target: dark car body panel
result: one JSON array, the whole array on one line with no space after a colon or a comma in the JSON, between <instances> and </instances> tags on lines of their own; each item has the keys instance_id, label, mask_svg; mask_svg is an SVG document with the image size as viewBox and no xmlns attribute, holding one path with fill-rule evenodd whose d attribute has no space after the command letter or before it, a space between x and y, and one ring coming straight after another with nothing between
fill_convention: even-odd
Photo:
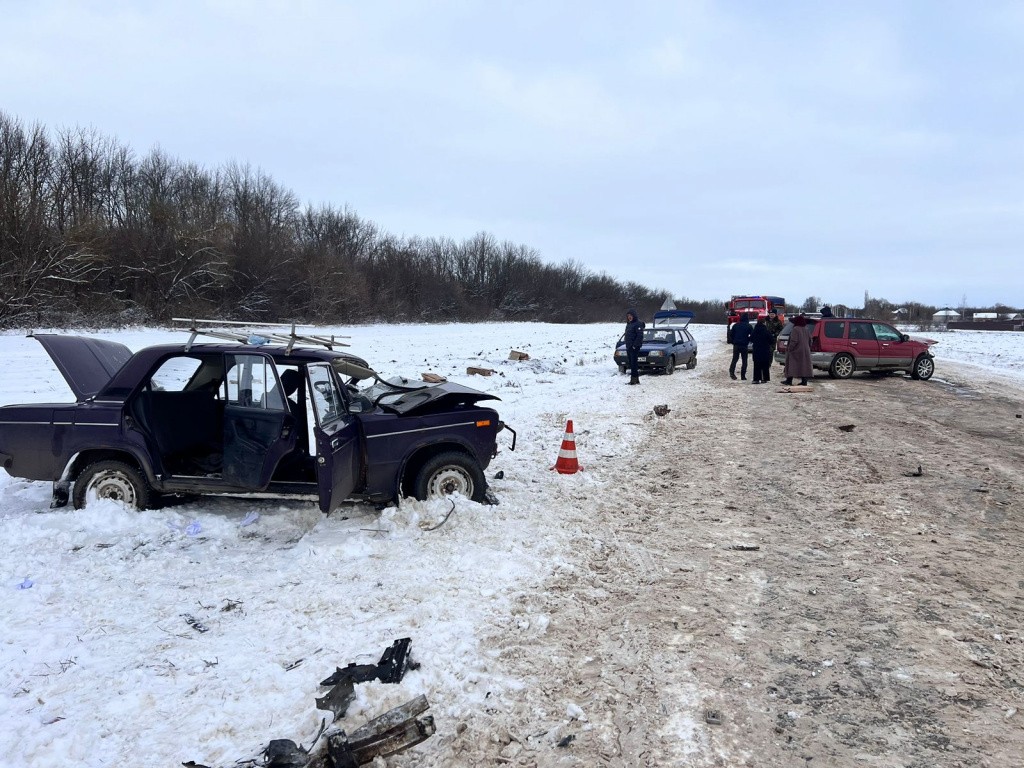
<instances>
[{"instance_id":1,"label":"dark car body panel","mask_svg":"<svg viewBox=\"0 0 1024 768\"><path fill-rule=\"evenodd\" d=\"M36 336L63 373L79 402L71 404L27 404L0 407L0 459L11 476L68 483L92 461L115 458L136 465L157 493L222 493L281 492L319 497L321 510L328 512L348 497L390 500L402 493L405 471L422 463L430 451L457 450L473 456L483 470L497 452L496 435L503 427L496 411L476 403L497 397L454 383L420 386L382 398L379 406L338 373L333 364L345 359L366 366L359 358L330 350L221 344L159 345L132 354L124 345L84 337ZM281 382L280 370L298 371L303 384L289 399ZM246 379L258 367L264 379ZM313 389L313 373L323 389Z\"/></svg>"},{"instance_id":2,"label":"dark car body panel","mask_svg":"<svg viewBox=\"0 0 1024 768\"><path fill-rule=\"evenodd\" d=\"M377 400L379 405L398 414L410 414L420 410L444 409L453 407L459 404L472 404L480 401L500 398L453 382L444 382L434 385L429 385L423 382L413 382L402 379L402 386L413 388L413 391L386 396Z\"/></svg>"},{"instance_id":3,"label":"dark car body panel","mask_svg":"<svg viewBox=\"0 0 1024 768\"><path fill-rule=\"evenodd\" d=\"M34 334L34 338L42 345L64 377L79 402L96 395L124 365L132 356L131 350L121 343L91 338L53 334Z\"/></svg>"}]
</instances>

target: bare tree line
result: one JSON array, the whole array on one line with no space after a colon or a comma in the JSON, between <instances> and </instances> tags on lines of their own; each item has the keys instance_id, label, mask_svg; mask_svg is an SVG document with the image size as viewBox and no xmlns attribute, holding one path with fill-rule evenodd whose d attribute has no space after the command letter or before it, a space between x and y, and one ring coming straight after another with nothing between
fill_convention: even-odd
<instances>
[{"instance_id":1,"label":"bare tree line","mask_svg":"<svg viewBox=\"0 0 1024 768\"><path fill-rule=\"evenodd\" d=\"M397 238L345 208L301 206L295 194L260 171L234 163L212 170L171 158L157 148L139 158L129 148L88 128L61 129L52 136L39 124L28 126L0 111L0 326L121 324L161 322L178 315L334 324L380 320L419 321L540 320L558 322L589 322L621 319L628 305L649 316L669 293L587 271L580 262L545 263L533 249L482 233L462 242L446 238Z\"/></svg>"}]
</instances>

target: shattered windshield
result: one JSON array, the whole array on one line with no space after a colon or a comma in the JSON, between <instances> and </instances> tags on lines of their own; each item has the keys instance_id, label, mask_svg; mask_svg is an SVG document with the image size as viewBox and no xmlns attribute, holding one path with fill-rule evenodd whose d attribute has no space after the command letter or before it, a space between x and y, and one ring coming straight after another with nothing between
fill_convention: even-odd
<instances>
[{"instance_id":1,"label":"shattered windshield","mask_svg":"<svg viewBox=\"0 0 1024 768\"><path fill-rule=\"evenodd\" d=\"M670 343L674 340L672 331L661 329L645 329L643 339L644 343L652 342L653 343Z\"/></svg>"}]
</instances>

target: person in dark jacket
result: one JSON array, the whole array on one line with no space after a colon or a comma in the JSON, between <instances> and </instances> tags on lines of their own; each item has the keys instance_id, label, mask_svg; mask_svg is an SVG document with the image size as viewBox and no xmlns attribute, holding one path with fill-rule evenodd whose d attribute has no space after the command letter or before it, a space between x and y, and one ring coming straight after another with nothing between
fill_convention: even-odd
<instances>
[{"instance_id":1,"label":"person in dark jacket","mask_svg":"<svg viewBox=\"0 0 1024 768\"><path fill-rule=\"evenodd\" d=\"M759 316L751 334L753 366L753 384L768 383L770 379L770 369L772 361L775 339L764 318Z\"/></svg>"},{"instance_id":2,"label":"person in dark jacket","mask_svg":"<svg viewBox=\"0 0 1024 768\"><path fill-rule=\"evenodd\" d=\"M822 318L829 318L833 317L833 313L829 305L826 304L821 307L820 313Z\"/></svg>"},{"instance_id":3,"label":"person in dark jacket","mask_svg":"<svg viewBox=\"0 0 1024 768\"><path fill-rule=\"evenodd\" d=\"M731 335L733 351L729 372L732 379L737 379L735 371L737 361L742 357L741 374L740 378L745 381L748 363L748 347L751 336L751 328L747 314L740 314L738 322L731 328Z\"/></svg>"},{"instance_id":4,"label":"person in dark jacket","mask_svg":"<svg viewBox=\"0 0 1024 768\"><path fill-rule=\"evenodd\" d=\"M638 319L637 311L631 308L626 312L625 343L629 366L632 373L628 384L635 385L640 383L639 379L638 358L643 341L644 323Z\"/></svg>"}]
</instances>

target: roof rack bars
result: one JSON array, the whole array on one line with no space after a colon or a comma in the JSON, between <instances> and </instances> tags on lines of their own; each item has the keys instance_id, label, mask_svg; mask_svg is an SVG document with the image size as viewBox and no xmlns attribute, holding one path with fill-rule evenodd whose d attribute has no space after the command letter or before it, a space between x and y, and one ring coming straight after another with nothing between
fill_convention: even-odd
<instances>
[{"instance_id":1,"label":"roof rack bars","mask_svg":"<svg viewBox=\"0 0 1024 768\"><path fill-rule=\"evenodd\" d=\"M290 332L267 330L267 323L203 319L177 318L171 318L173 323L186 323L191 336L185 346L185 352L189 351L198 336L202 335L229 341L235 341L248 345L262 345L272 343L283 344L286 348L286 353L290 353L294 346L320 346L332 350L337 347L350 345L338 339L343 338L352 338L348 336L325 336L296 333L296 323L290 323ZM236 326L239 330L224 329L224 326ZM246 331L242 328L251 329Z\"/></svg>"}]
</instances>

